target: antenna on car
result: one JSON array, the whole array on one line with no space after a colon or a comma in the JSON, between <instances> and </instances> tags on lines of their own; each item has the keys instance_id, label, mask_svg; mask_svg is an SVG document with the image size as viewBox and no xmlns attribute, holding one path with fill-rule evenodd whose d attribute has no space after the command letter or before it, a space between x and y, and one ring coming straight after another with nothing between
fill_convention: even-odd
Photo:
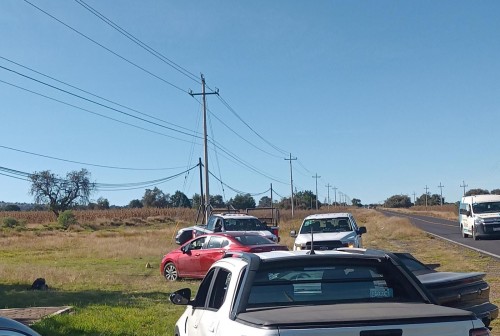
<instances>
[{"instance_id":1,"label":"antenna on car","mask_svg":"<svg viewBox=\"0 0 500 336\"><path fill-rule=\"evenodd\" d=\"M313 229L313 225L311 225L311 248L309 252L307 253L310 255L315 255L314 246Z\"/></svg>"}]
</instances>

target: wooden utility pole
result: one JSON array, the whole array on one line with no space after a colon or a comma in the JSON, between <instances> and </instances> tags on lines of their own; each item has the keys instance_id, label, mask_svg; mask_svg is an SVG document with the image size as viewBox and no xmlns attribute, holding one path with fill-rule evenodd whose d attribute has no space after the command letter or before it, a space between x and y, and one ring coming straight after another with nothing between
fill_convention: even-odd
<instances>
[{"instance_id":1,"label":"wooden utility pole","mask_svg":"<svg viewBox=\"0 0 500 336\"><path fill-rule=\"evenodd\" d=\"M292 158L291 153L288 159L286 158L283 160L288 160L290 163L290 172L291 190L291 216L293 219L294 215L294 204L293 193L294 195L293 187L293 183L292 164L292 160L297 160L297 158Z\"/></svg>"},{"instance_id":2,"label":"wooden utility pole","mask_svg":"<svg viewBox=\"0 0 500 336\"><path fill-rule=\"evenodd\" d=\"M441 181L438 187L439 189L440 187L440 206L444 205L443 204L442 190L444 186L441 184Z\"/></svg>"},{"instance_id":3,"label":"wooden utility pole","mask_svg":"<svg viewBox=\"0 0 500 336\"><path fill-rule=\"evenodd\" d=\"M329 183L324 187L327 187L327 204L328 204L327 208L329 209L330 205L330 195L329 193L331 187L332 187Z\"/></svg>"},{"instance_id":4,"label":"wooden utility pole","mask_svg":"<svg viewBox=\"0 0 500 336\"><path fill-rule=\"evenodd\" d=\"M315 176L311 176L316 179L316 198L315 196L316 200L316 210L318 210L318 195L317 182L318 178L321 178L321 176L318 176L316 172Z\"/></svg>"},{"instance_id":5,"label":"wooden utility pole","mask_svg":"<svg viewBox=\"0 0 500 336\"><path fill-rule=\"evenodd\" d=\"M469 186L465 184L465 182L464 180L462 185L459 186L462 187L463 187L463 195L464 197L466 193L466 189L465 188Z\"/></svg>"},{"instance_id":6,"label":"wooden utility pole","mask_svg":"<svg viewBox=\"0 0 500 336\"><path fill-rule=\"evenodd\" d=\"M202 73L201 75L202 87L202 93L193 93L191 90L189 94L192 96L200 95L202 96L203 112L203 120L204 142L204 164L205 186L204 212L205 214L204 219L204 223L208 222L209 211L210 207L209 184L208 154L208 145L207 128L206 105L206 95L217 94L218 96L219 92L217 88L215 92L205 93L205 79Z\"/></svg>"}]
</instances>

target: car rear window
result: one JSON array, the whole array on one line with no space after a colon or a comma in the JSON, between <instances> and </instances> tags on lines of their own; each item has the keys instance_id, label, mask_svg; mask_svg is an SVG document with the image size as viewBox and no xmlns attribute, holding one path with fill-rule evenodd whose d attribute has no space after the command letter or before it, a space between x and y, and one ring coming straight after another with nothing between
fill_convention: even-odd
<instances>
[{"instance_id":1,"label":"car rear window","mask_svg":"<svg viewBox=\"0 0 500 336\"><path fill-rule=\"evenodd\" d=\"M256 231L265 230L268 228L264 224L257 219L253 218L233 218L229 219L224 219L224 225L226 231Z\"/></svg>"},{"instance_id":2,"label":"car rear window","mask_svg":"<svg viewBox=\"0 0 500 336\"><path fill-rule=\"evenodd\" d=\"M258 235L243 235L233 237L243 245L247 246L258 245L272 244L273 242L266 238Z\"/></svg>"},{"instance_id":3,"label":"car rear window","mask_svg":"<svg viewBox=\"0 0 500 336\"><path fill-rule=\"evenodd\" d=\"M408 281L399 281L394 276L392 267L386 268L383 263L373 265L349 263L351 264L309 265L294 265L278 267L258 271L251 289L248 304L248 308L269 305L291 305L299 303L309 305L354 302L367 302L390 301L402 302L415 301L422 302L423 299L413 286L402 285Z\"/></svg>"}]
</instances>

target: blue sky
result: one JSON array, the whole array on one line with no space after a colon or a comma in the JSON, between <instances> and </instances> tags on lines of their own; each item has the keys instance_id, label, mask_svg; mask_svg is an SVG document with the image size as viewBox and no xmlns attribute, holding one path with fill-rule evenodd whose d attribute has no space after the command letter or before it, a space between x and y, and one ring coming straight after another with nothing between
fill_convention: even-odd
<instances>
[{"instance_id":1,"label":"blue sky","mask_svg":"<svg viewBox=\"0 0 500 336\"><path fill-rule=\"evenodd\" d=\"M441 182L446 201L459 201L464 180L469 188L500 189L500 131L500 82L500 3L496 1L224 1L86 1L8 0L0 1L0 106L1 112L0 167L30 173L47 169L60 176L86 167L96 183L115 184L150 181L176 175L196 165L203 153L200 97L192 98L187 92L201 92L199 77L202 72L210 89L219 88L220 96L208 96L209 138L218 147L209 146L209 170L226 185L211 178L210 193L223 195L227 201L238 192L254 194L257 202L272 182L276 198L290 196L289 154L298 159L292 163L294 187L315 192L317 176L319 200L327 200L328 184L352 198L359 198L364 204L380 202L395 194L422 195L427 185L429 193L440 193ZM3 171L0 177L0 200L8 202L31 202L29 183ZM190 197L200 189L198 169L156 186L171 195L178 189ZM129 190L98 190L91 198L106 197L113 205L126 205L130 200L142 197L145 188ZM170 61L164 62L138 46L83 7L85 3ZM171 61L184 70L179 71L166 63ZM107 100L76 90L75 86ZM72 85L68 87L41 74ZM97 166L108 166L132 169L112 169Z\"/></svg>"}]
</instances>

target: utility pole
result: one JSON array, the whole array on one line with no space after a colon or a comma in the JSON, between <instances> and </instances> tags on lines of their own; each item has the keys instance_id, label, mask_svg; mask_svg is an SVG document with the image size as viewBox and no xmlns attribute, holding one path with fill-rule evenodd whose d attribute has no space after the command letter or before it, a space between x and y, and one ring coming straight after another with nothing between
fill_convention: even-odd
<instances>
[{"instance_id":1,"label":"utility pole","mask_svg":"<svg viewBox=\"0 0 500 336\"><path fill-rule=\"evenodd\" d=\"M334 204L336 208L337 205L337 199L336 194L337 196L337 190L338 188L334 186L332 189L334 190Z\"/></svg>"},{"instance_id":2,"label":"utility pole","mask_svg":"<svg viewBox=\"0 0 500 336\"><path fill-rule=\"evenodd\" d=\"M311 176L316 179L316 198L315 196L316 200L316 210L318 210L318 195L317 182L318 178L321 178L321 176L318 176L316 172L315 176Z\"/></svg>"},{"instance_id":3,"label":"utility pole","mask_svg":"<svg viewBox=\"0 0 500 336\"><path fill-rule=\"evenodd\" d=\"M288 160L290 163L290 172L291 190L291 213L292 219L294 216L294 201L293 197L294 193L293 188L293 183L292 164L292 160L297 160L297 158L292 158L291 153L288 159L286 158L283 160Z\"/></svg>"},{"instance_id":4,"label":"utility pole","mask_svg":"<svg viewBox=\"0 0 500 336\"><path fill-rule=\"evenodd\" d=\"M438 187L439 189L440 187L440 206L444 205L443 204L442 189L444 187L441 183L441 181Z\"/></svg>"},{"instance_id":5,"label":"utility pole","mask_svg":"<svg viewBox=\"0 0 500 336\"><path fill-rule=\"evenodd\" d=\"M342 206L342 200L343 202L342 197L343 193L339 191L339 197L340 201L339 199L339 205Z\"/></svg>"},{"instance_id":6,"label":"utility pole","mask_svg":"<svg viewBox=\"0 0 500 336\"><path fill-rule=\"evenodd\" d=\"M416 194L414 190L413 195L413 202L415 205L416 199Z\"/></svg>"},{"instance_id":7,"label":"utility pole","mask_svg":"<svg viewBox=\"0 0 500 336\"><path fill-rule=\"evenodd\" d=\"M329 193L331 187L332 187L329 183L324 187L327 187L327 204L328 204L327 208L329 209L330 205L330 195Z\"/></svg>"},{"instance_id":8,"label":"utility pole","mask_svg":"<svg viewBox=\"0 0 500 336\"><path fill-rule=\"evenodd\" d=\"M426 185L424 189L425 189L426 193L425 191L425 206L427 209L428 203L428 189L429 189L427 185Z\"/></svg>"},{"instance_id":9,"label":"utility pole","mask_svg":"<svg viewBox=\"0 0 500 336\"><path fill-rule=\"evenodd\" d=\"M464 192L463 190L463 196L465 196L466 192L465 188L469 186L467 185L466 185L464 180L463 179L463 184L459 186L462 187L463 187Z\"/></svg>"},{"instance_id":10,"label":"utility pole","mask_svg":"<svg viewBox=\"0 0 500 336\"><path fill-rule=\"evenodd\" d=\"M202 96L203 110L203 120L204 142L204 163L205 185L205 198L204 203L205 221L205 225L208 221L209 211L210 206L209 189L209 181L208 158L208 145L207 128L206 105L206 95L217 94L218 96L219 92L217 88L215 92L205 93L205 79L202 73L201 75L202 87L202 93L194 93L191 91L188 93L192 96L200 95Z\"/></svg>"}]
</instances>

